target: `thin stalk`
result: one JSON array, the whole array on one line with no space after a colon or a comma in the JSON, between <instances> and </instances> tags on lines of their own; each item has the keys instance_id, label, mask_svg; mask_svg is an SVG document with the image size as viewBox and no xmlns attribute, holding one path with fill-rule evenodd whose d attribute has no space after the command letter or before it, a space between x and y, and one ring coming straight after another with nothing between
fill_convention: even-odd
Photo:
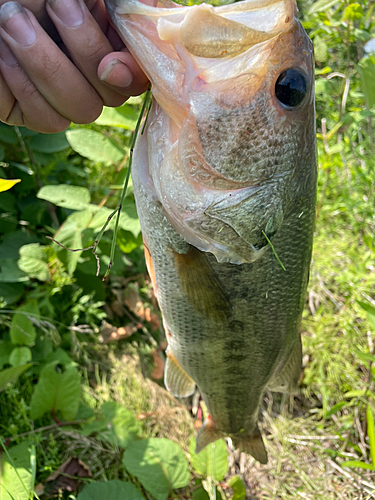
<instances>
[{"instance_id":1,"label":"thin stalk","mask_svg":"<svg viewBox=\"0 0 375 500\"><path fill-rule=\"evenodd\" d=\"M272 243L268 237L267 237L266 233L262 230L262 233L267 241L272 250L277 261L280 265L283 270L286 271L286 269L285 267L278 256L274 247Z\"/></svg>"}]
</instances>

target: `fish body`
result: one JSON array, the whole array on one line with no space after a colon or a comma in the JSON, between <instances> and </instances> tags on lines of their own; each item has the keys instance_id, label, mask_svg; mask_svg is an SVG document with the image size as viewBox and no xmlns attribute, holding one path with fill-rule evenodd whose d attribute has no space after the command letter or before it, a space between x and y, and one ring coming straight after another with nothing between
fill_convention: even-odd
<instances>
[{"instance_id":1,"label":"fish body","mask_svg":"<svg viewBox=\"0 0 375 500\"><path fill-rule=\"evenodd\" d=\"M257 425L258 409L265 388L290 393L297 386L301 368L301 342L299 329L308 280L315 212L316 158L312 44L297 19L294 0L249 0L215 8L204 4L191 7L182 7L166 0L155 7L132 0L105 0L113 23L152 83L154 100L144 133L137 139L132 172L135 196L145 244L146 260L163 318L168 344L165 384L177 396L188 396L197 385L210 415L197 437L197 451L220 437L230 436L235 445L264 463L267 456Z\"/></svg>"}]
</instances>

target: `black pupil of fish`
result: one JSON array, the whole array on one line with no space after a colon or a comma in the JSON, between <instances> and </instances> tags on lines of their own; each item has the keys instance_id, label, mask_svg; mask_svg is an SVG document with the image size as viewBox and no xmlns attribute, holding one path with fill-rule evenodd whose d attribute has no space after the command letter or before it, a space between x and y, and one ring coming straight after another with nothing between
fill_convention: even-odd
<instances>
[{"instance_id":1,"label":"black pupil of fish","mask_svg":"<svg viewBox=\"0 0 375 500\"><path fill-rule=\"evenodd\" d=\"M275 88L276 96L280 102L286 106L290 107L294 107L300 104L305 96L307 92L307 87L306 80L304 76L299 70L295 69L288 69L282 73L279 77L276 82Z\"/></svg>"}]
</instances>

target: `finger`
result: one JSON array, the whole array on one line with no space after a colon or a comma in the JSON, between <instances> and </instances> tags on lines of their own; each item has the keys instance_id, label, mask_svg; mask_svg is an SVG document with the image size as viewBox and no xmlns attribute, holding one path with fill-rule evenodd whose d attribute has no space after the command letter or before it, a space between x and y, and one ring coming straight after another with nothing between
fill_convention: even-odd
<instances>
[{"instance_id":1,"label":"finger","mask_svg":"<svg viewBox=\"0 0 375 500\"><path fill-rule=\"evenodd\" d=\"M94 121L101 113L103 102L98 94L71 61L64 55L53 41L48 36L40 26L31 12L23 8L16 2L9 2L0 7L0 33L35 86L41 94L59 114L76 123L86 123ZM7 82L13 92L12 83L7 79Z\"/></svg>"},{"instance_id":2,"label":"finger","mask_svg":"<svg viewBox=\"0 0 375 500\"><path fill-rule=\"evenodd\" d=\"M39 92L19 64L17 60L5 43L0 37L0 120L11 125L27 126L30 129L45 133L58 132L64 130L70 125L70 121L58 114L50 105ZM11 83L12 93L10 87L7 82Z\"/></svg>"},{"instance_id":3,"label":"finger","mask_svg":"<svg viewBox=\"0 0 375 500\"><path fill-rule=\"evenodd\" d=\"M106 56L99 65L98 74L100 79L112 88L115 88L122 95L127 97L141 94L147 90L149 83L146 77L136 62L127 49L124 49L120 52L114 52Z\"/></svg>"},{"instance_id":4,"label":"finger","mask_svg":"<svg viewBox=\"0 0 375 500\"><path fill-rule=\"evenodd\" d=\"M100 62L107 54L113 50L111 45L95 20L88 10L83 0L47 0L47 10L71 56L72 59L81 72L96 90L103 100L104 104L108 106L118 106L122 104L124 100L121 95L101 82L97 74L97 69Z\"/></svg>"}]
</instances>

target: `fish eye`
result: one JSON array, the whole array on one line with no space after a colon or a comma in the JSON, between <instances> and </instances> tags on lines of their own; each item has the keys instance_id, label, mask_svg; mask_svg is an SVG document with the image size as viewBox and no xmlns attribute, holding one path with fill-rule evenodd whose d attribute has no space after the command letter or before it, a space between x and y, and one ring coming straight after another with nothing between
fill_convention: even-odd
<instances>
[{"instance_id":1,"label":"fish eye","mask_svg":"<svg viewBox=\"0 0 375 500\"><path fill-rule=\"evenodd\" d=\"M291 68L281 73L276 82L275 89L276 97L284 106L292 108L298 106L304 98L307 92L307 83L304 74L298 69Z\"/></svg>"}]
</instances>

